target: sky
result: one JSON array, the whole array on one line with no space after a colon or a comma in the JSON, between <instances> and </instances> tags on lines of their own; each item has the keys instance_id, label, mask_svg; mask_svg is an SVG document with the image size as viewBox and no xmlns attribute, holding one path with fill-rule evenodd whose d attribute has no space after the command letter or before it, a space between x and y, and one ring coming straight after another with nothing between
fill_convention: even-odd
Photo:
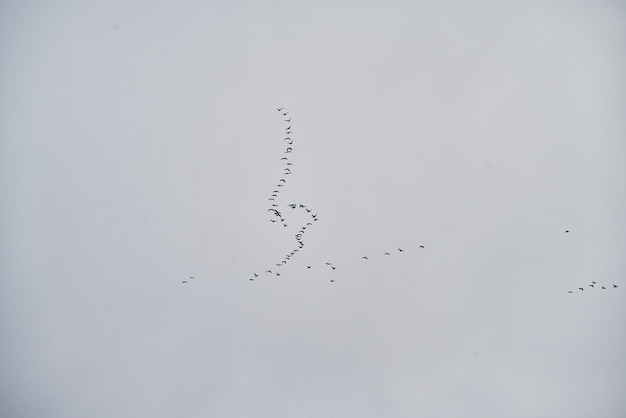
<instances>
[{"instance_id":1,"label":"sky","mask_svg":"<svg viewBox=\"0 0 626 418\"><path fill-rule=\"evenodd\" d=\"M0 305L0 415L4 417L221 417L372 417L519 417L616 418L626 416L626 217L626 7L620 1L318 1L14 1L0 2ZM295 246L294 234L307 222L302 249L282 263ZM287 154L292 172L274 201L268 200L285 172ZM285 227L268 210L274 202L284 215ZM293 152L286 154L286 134L291 138Z\"/></svg>"}]
</instances>

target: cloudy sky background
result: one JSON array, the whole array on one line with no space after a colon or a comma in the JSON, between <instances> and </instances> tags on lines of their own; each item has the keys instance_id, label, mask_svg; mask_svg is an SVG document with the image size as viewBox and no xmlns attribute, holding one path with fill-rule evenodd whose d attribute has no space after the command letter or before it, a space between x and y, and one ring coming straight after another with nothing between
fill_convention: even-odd
<instances>
[{"instance_id":1,"label":"cloudy sky background","mask_svg":"<svg viewBox=\"0 0 626 418\"><path fill-rule=\"evenodd\" d=\"M109 1L1 2L0 11L0 416L6 417L440 417L623 417L626 413L626 279L626 78L626 9L620 1L552 1L466 2ZM314 208L320 220L305 235L306 247L276 278L248 279L274 266L293 245L294 230L269 223L267 199L281 174L284 123L275 108L291 111L294 141L293 173L280 203L300 202ZM322 267L325 260L335 263L337 271ZM592 280L611 289L586 287Z\"/></svg>"}]
</instances>

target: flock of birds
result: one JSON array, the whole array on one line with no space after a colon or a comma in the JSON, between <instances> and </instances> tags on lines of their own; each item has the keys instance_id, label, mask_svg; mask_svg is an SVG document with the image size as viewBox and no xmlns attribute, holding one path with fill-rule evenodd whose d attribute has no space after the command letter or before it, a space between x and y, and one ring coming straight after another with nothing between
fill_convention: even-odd
<instances>
[{"instance_id":1,"label":"flock of birds","mask_svg":"<svg viewBox=\"0 0 626 418\"><path fill-rule=\"evenodd\" d=\"M274 188L267 199L269 206L267 210L270 216L269 221L278 226L285 228L289 226L290 213L298 211L304 214L306 222L302 222L294 236L294 246L279 262L275 263L275 268L265 269L263 276L281 276L281 268L289 264L295 256L303 250L305 246L304 237L308 228L312 227L315 222L319 221L317 213L309 206L302 203L290 203L283 206L279 205L281 192L294 172L293 162L289 158L294 151L295 140L291 137L293 133L290 113L283 108L277 108L286 124L283 140L285 147L279 162L283 163L282 173ZM397 250L384 252L378 255L383 257L403 253L408 250L425 250L425 245L418 245L417 248L397 248ZM609 288L618 288L617 284L607 285L601 285L593 281L587 287L605 290ZM336 265L327 261L320 267L333 271L337 269ZM262 275L258 272L254 272L248 281L254 281ZM187 284L196 277L190 276L187 280L181 282ZM360 260L365 261L369 260L370 256L364 255ZM314 265L305 265L306 270L313 269ZM585 287L579 287L577 291L584 291ZM565 230L564 233L570 233L570 230ZM572 289L567 293L575 293ZM331 284L336 279L330 279Z\"/></svg>"}]
</instances>

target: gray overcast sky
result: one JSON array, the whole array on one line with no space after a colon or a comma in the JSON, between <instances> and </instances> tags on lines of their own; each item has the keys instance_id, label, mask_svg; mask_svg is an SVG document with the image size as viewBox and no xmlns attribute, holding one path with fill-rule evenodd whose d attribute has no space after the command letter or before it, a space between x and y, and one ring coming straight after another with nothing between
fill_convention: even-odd
<instances>
[{"instance_id":1,"label":"gray overcast sky","mask_svg":"<svg viewBox=\"0 0 626 418\"><path fill-rule=\"evenodd\" d=\"M0 5L0 415L4 417L92 418L129 417L338 417L517 417L618 418L626 416L626 264L626 8L621 1L360 1L320 2L268 1L6 1ZM297 227L269 223L268 199L282 173L285 124L276 107L290 111L294 143L292 174L279 203L300 202L314 209L320 219L306 231L306 247L274 278L264 274L292 247ZM288 214L295 224L307 218L301 209Z\"/></svg>"}]
</instances>

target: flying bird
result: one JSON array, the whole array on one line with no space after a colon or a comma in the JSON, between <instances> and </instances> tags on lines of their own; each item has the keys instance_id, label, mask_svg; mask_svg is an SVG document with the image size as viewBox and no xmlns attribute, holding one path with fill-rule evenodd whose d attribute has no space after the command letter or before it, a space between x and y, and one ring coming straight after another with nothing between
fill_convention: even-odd
<instances>
[{"instance_id":1,"label":"flying bird","mask_svg":"<svg viewBox=\"0 0 626 418\"><path fill-rule=\"evenodd\" d=\"M584 289L583 288L579 288L579 290L584 291Z\"/></svg>"},{"instance_id":2,"label":"flying bird","mask_svg":"<svg viewBox=\"0 0 626 418\"><path fill-rule=\"evenodd\" d=\"M617 285L613 284L613 287L615 288L619 287Z\"/></svg>"},{"instance_id":3,"label":"flying bird","mask_svg":"<svg viewBox=\"0 0 626 418\"><path fill-rule=\"evenodd\" d=\"M403 252L406 250L399 248L398 247L399 252Z\"/></svg>"},{"instance_id":4,"label":"flying bird","mask_svg":"<svg viewBox=\"0 0 626 418\"><path fill-rule=\"evenodd\" d=\"M183 280L182 283L184 284L189 283L185 280Z\"/></svg>"},{"instance_id":5,"label":"flying bird","mask_svg":"<svg viewBox=\"0 0 626 418\"><path fill-rule=\"evenodd\" d=\"M277 109L280 113L284 108L277 108Z\"/></svg>"},{"instance_id":6,"label":"flying bird","mask_svg":"<svg viewBox=\"0 0 626 418\"><path fill-rule=\"evenodd\" d=\"M367 260L368 260L368 257L364 256L360 258Z\"/></svg>"},{"instance_id":7,"label":"flying bird","mask_svg":"<svg viewBox=\"0 0 626 418\"><path fill-rule=\"evenodd\" d=\"M311 266L306 266L308 270L309 268L310 270Z\"/></svg>"},{"instance_id":8,"label":"flying bird","mask_svg":"<svg viewBox=\"0 0 626 418\"><path fill-rule=\"evenodd\" d=\"M569 233L570 231L569 230L565 230L565 233Z\"/></svg>"},{"instance_id":9,"label":"flying bird","mask_svg":"<svg viewBox=\"0 0 626 418\"><path fill-rule=\"evenodd\" d=\"M254 273L254 277L258 277L258 274Z\"/></svg>"},{"instance_id":10,"label":"flying bird","mask_svg":"<svg viewBox=\"0 0 626 418\"><path fill-rule=\"evenodd\" d=\"M383 254L388 256L391 254L387 252Z\"/></svg>"},{"instance_id":11,"label":"flying bird","mask_svg":"<svg viewBox=\"0 0 626 418\"><path fill-rule=\"evenodd\" d=\"M421 245L418 247L423 249L426 247L422 245Z\"/></svg>"},{"instance_id":12,"label":"flying bird","mask_svg":"<svg viewBox=\"0 0 626 418\"><path fill-rule=\"evenodd\" d=\"M606 287L604 286L602 286L602 289L606 289Z\"/></svg>"},{"instance_id":13,"label":"flying bird","mask_svg":"<svg viewBox=\"0 0 626 418\"><path fill-rule=\"evenodd\" d=\"M332 283L336 281L333 279L330 280L331 284Z\"/></svg>"},{"instance_id":14,"label":"flying bird","mask_svg":"<svg viewBox=\"0 0 626 418\"><path fill-rule=\"evenodd\" d=\"M266 270L266 273L270 273L271 275L272 271L270 270Z\"/></svg>"},{"instance_id":15,"label":"flying bird","mask_svg":"<svg viewBox=\"0 0 626 418\"><path fill-rule=\"evenodd\" d=\"M568 293L574 293L572 291L568 291Z\"/></svg>"},{"instance_id":16,"label":"flying bird","mask_svg":"<svg viewBox=\"0 0 626 418\"><path fill-rule=\"evenodd\" d=\"M332 265L332 263L328 262L324 263L327 265Z\"/></svg>"}]
</instances>

